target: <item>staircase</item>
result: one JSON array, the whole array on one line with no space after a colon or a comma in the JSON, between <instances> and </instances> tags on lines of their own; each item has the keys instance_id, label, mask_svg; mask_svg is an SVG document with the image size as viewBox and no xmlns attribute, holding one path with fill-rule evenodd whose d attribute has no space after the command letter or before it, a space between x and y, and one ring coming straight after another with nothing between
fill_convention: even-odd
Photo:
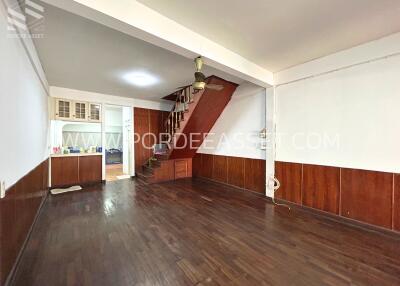
<instances>
[{"instance_id":1,"label":"staircase","mask_svg":"<svg viewBox=\"0 0 400 286\"><path fill-rule=\"evenodd\" d=\"M165 130L162 140L156 147L165 149L163 153L155 149L152 157L137 172L137 177L148 183L153 183L173 180L192 176L192 159L203 142L206 136L209 132L230 100L238 85L215 76L211 76L205 81L209 84L224 85L223 91L218 91L207 89L195 93L192 87L188 86L166 97L175 103L167 119L164 123L163 130Z\"/></svg>"}]
</instances>

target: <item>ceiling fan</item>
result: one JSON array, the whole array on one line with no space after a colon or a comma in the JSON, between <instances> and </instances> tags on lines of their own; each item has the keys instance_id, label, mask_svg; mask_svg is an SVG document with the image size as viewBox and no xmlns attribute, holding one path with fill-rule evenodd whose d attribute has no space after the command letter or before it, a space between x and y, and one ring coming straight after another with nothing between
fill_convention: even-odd
<instances>
[{"instance_id":1,"label":"ceiling fan","mask_svg":"<svg viewBox=\"0 0 400 286\"><path fill-rule=\"evenodd\" d=\"M195 92L197 92L205 89L205 88L217 91L220 91L224 89L223 85L212 84L208 84L205 82L206 78L206 76L201 72L203 64L203 60L201 56L200 56L194 59L196 70L194 75L195 79L195 80L192 84L192 86Z\"/></svg>"}]
</instances>

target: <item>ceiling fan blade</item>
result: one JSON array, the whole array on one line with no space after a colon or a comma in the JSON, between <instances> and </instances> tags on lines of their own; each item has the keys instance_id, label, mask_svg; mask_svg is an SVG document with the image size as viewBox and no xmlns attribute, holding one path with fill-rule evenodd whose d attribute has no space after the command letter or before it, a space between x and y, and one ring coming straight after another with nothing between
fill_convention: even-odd
<instances>
[{"instance_id":1,"label":"ceiling fan blade","mask_svg":"<svg viewBox=\"0 0 400 286\"><path fill-rule=\"evenodd\" d=\"M178 91L185 88L189 87L191 85L185 85L187 86L183 86L175 88L176 91Z\"/></svg>"},{"instance_id":2,"label":"ceiling fan blade","mask_svg":"<svg viewBox=\"0 0 400 286\"><path fill-rule=\"evenodd\" d=\"M220 91L224 89L224 86L222 85L212 84L208 84L207 83L206 88L218 91Z\"/></svg>"}]
</instances>

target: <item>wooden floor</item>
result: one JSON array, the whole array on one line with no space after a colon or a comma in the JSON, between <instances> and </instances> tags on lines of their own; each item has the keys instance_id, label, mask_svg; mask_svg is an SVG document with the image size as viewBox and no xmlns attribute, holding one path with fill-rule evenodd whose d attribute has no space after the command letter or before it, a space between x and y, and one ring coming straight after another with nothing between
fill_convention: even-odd
<instances>
[{"instance_id":1,"label":"wooden floor","mask_svg":"<svg viewBox=\"0 0 400 286\"><path fill-rule=\"evenodd\" d=\"M283 208L277 208L263 198L214 183L188 179L164 184L146 185L136 180L123 180L110 183L104 186L92 187L79 192L49 197L44 206L22 259L14 285L26 286L63 285L282 285L380 285L400 285L400 238L383 235L343 224L299 210L289 212Z\"/></svg>"},{"instance_id":2,"label":"wooden floor","mask_svg":"<svg viewBox=\"0 0 400 286\"><path fill-rule=\"evenodd\" d=\"M111 165L106 165L106 181L112 182L113 181L119 180L118 176L120 176L125 175L123 171L123 164L109 164Z\"/></svg>"}]
</instances>

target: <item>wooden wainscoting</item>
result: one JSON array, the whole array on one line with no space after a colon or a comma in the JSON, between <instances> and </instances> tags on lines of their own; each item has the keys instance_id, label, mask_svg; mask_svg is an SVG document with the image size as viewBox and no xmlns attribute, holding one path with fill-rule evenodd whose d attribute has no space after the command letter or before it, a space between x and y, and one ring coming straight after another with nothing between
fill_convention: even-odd
<instances>
[{"instance_id":1,"label":"wooden wainscoting","mask_svg":"<svg viewBox=\"0 0 400 286\"><path fill-rule=\"evenodd\" d=\"M389 173L368 171L342 168L341 171L341 215L353 219L388 228L392 228L392 205L393 183L393 174Z\"/></svg>"},{"instance_id":2,"label":"wooden wainscoting","mask_svg":"<svg viewBox=\"0 0 400 286\"><path fill-rule=\"evenodd\" d=\"M339 213L340 178L340 169L338 168L324 166L310 165L303 165L302 200L303 205L339 215Z\"/></svg>"},{"instance_id":3,"label":"wooden wainscoting","mask_svg":"<svg viewBox=\"0 0 400 286\"><path fill-rule=\"evenodd\" d=\"M275 197L292 203L326 212L363 223L392 230L400 231L400 174L335 167L293 163L289 162L276 162L275 166L276 176L281 183L281 187L276 193Z\"/></svg>"},{"instance_id":4,"label":"wooden wainscoting","mask_svg":"<svg viewBox=\"0 0 400 286\"><path fill-rule=\"evenodd\" d=\"M244 158L236 157L227 157L227 184L235 186L244 189L245 187L245 172L243 171L245 167L245 160L242 159Z\"/></svg>"},{"instance_id":5,"label":"wooden wainscoting","mask_svg":"<svg viewBox=\"0 0 400 286\"><path fill-rule=\"evenodd\" d=\"M294 163L287 164L283 164L275 163L275 176L279 179L281 183L281 187L277 193L276 191L276 198L284 199L285 200L300 204L302 199L302 165Z\"/></svg>"},{"instance_id":6,"label":"wooden wainscoting","mask_svg":"<svg viewBox=\"0 0 400 286\"><path fill-rule=\"evenodd\" d=\"M173 161L175 165L174 167L175 171L175 178L173 179L178 179L192 177L192 159L177 159Z\"/></svg>"},{"instance_id":7,"label":"wooden wainscoting","mask_svg":"<svg viewBox=\"0 0 400 286\"><path fill-rule=\"evenodd\" d=\"M170 113L165 111L147 109L143 108L134 108L134 122L135 142L135 167L138 171L147 161L151 155L151 150L144 146L151 146L158 142L156 142L153 136L143 136L147 133L151 133L154 134L158 137L160 133L165 132L163 129L164 123Z\"/></svg>"},{"instance_id":8,"label":"wooden wainscoting","mask_svg":"<svg viewBox=\"0 0 400 286\"><path fill-rule=\"evenodd\" d=\"M265 160L236 157L218 155L204 154L197 153L193 159L193 177L200 177L208 179L251 191L263 194L265 194L266 175L265 172Z\"/></svg>"},{"instance_id":9,"label":"wooden wainscoting","mask_svg":"<svg viewBox=\"0 0 400 286\"><path fill-rule=\"evenodd\" d=\"M49 162L48 158L22 178L14 185L7 190L5 198L0 200L0 285L4 285L8 277L11 276L13 268L22 249L42 203L47 194L48 190Z\"/></svg>"},{"instance_id":10,"label":"wooden wainscoting","mask_svg":"<svg viewBox=\"0 0 400 286\"><path fill-rule=\"evenodd\" d=\"M393 226L392 226L394 230L400 231L400 174L395 174L394 177L394 183L393 202Z\"/></svg>"}]
</instances>

